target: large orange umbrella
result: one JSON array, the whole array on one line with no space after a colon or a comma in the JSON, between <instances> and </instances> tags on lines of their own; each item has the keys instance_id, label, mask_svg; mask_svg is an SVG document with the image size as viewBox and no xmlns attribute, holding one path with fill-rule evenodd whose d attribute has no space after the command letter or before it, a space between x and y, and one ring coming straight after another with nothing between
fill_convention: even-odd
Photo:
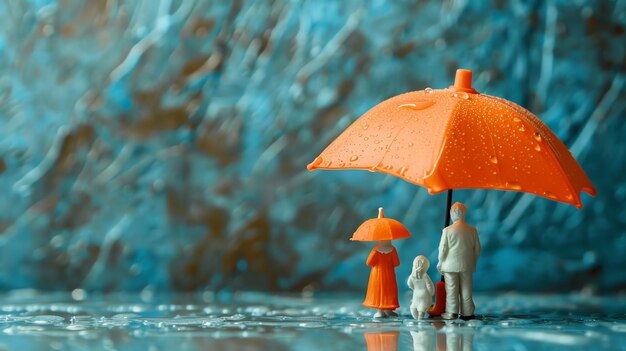
<instances>
[{"instance_id":1,"label":"large orange umbrella","mask_svg":"<svg viewBox=\"0 0 626 351\"><path fill-rule=\"evenodd\" d=\"M311 170L320 169L362 169L390 174L426 188L432 194L448 190L448 217L452 189L483 188L532 193L553 200L571 204L581 209L580 192L584 191L595 197L596 189L567 148L544 123L530 112L514 103L500 98L478 93L471 85L472 71L458 69L454 85L446 89L426 89L395 96L377 105L358 119L331 143L307 168Z\"/></svg>"}]
</instances>

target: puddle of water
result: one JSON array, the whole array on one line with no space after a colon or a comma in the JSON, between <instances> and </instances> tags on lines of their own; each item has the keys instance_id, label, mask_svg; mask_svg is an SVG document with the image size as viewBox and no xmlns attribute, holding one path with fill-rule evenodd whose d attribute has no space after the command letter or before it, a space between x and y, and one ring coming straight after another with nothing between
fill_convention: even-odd
<instances>
[{"instance_id":1,"label":"puddle of water","mask_svg":"<svg viewBox=\"0 0 626 351\"><path fill-rule=\"evenodd\" d=\"M139 295L121 294L98 296L85 296L78 301L69 294L42 294L31 291L25 294L11 293L3 296L0 308L0 349L119 350L150 350L169 349L182 350L229 349L264 350L319 350L323 349L378 350L426 350L519 349L615 350L626 349L626 304L624 298L606 298L572 295L480 295L476 297L478 319L470 321L412 320L406 304L398 310L400 317L380 320L371 318L371 311L361 306L361 296L348 297L324 296L308 298L292 295L274 295L255 293L241 293L225 296L211 294L181 295L151 295L148 300Z\"/></svg>"}]
</instances>

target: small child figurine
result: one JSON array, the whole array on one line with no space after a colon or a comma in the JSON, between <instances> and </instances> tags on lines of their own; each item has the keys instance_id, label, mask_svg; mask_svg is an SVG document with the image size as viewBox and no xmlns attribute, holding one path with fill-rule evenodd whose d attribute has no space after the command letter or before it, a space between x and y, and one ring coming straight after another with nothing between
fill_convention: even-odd
<instances>
[{"instance_id":1,"label":"small child figurine","mask_svg":"<svg viewBox=\"0 0 626 351\"><path fill-rule=\"evenodd\" d=\"M413 290L412 300L410 307L410 311L414 319L421 320L428 308L430 308L432 304L432 297L434 294L434 286L432 281L427 272L430 265L429 260L424 256L420 255L415 258L413 262L412 272L407 281L409 288Z\"/></svg>"}]
</instances>

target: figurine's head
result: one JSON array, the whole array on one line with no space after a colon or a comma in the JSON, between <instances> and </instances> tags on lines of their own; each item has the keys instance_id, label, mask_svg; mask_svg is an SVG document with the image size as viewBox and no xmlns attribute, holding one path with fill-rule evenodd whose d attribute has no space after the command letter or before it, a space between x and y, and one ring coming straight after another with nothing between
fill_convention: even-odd
<instances>
[{"instance_id":1,"label":"figurine's head","mask_svg":"<svg viewBox=\"0 0 626 351\"><path fill-rule=\"evenodd\" d=\"M418 276L419 277L429 269L430 263L428 259L425 256L421 255L415 258L413 262L413 270Z\"/></svg>"},{"instance_id":2,"label":"figurine's head","mask_svg":"<svg viewBox=\"0 0 626 351\"><path fill-rule=\"evenodd\" d=\"M467 211L467 209L465 205L459 202L455 202L457 203L453 204L450 210L450 214L453 222L462 221L464 222Z\"/></svg>"}]
</instances>

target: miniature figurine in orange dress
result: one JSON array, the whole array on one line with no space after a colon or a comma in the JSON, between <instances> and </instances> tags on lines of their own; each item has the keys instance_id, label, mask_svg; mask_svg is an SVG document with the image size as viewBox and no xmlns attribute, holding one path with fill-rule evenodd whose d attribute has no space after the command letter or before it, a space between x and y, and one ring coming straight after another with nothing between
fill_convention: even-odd
<instances>
[{"instance_id":1,"label":"miniature figurine in orange dress","mask_svg":"<svg viewBox=\"0 0 626 351\"><path fill-rule=\"evenodd\" d=\"M379 242L372 250L366 262L368 266L372 267L369 280L367 294L365 299L363 305L370 308L378 309L374 317L379 318L397 316L394 310L399 307L398 298L398 291L395 272L395 267L399 266L400 262L396 250L391 244L391 240L406 238L411 236L407 229L399 222L393 219L384 217L383 209L380 207L378 218L368 220L361 225L354 234L351 240L365 241L377 241Z\"/></svg>"},{"instance_id":2,"label":"miniature figurine in orange dress","mask_svg":"<svg viewBox=\"0 0 626 351\"><path fill-rule=\"evenodd\" d=\"M368 266L372 267L369 280L367 294L362 305L379 310L374 317L379 317L397 316L394 310L399 307L398 300L398 290L396 280L395 269L400 263L396 250L388 239L376 245L371 252L366 262Z\"/></svg>"}]
</instances>

